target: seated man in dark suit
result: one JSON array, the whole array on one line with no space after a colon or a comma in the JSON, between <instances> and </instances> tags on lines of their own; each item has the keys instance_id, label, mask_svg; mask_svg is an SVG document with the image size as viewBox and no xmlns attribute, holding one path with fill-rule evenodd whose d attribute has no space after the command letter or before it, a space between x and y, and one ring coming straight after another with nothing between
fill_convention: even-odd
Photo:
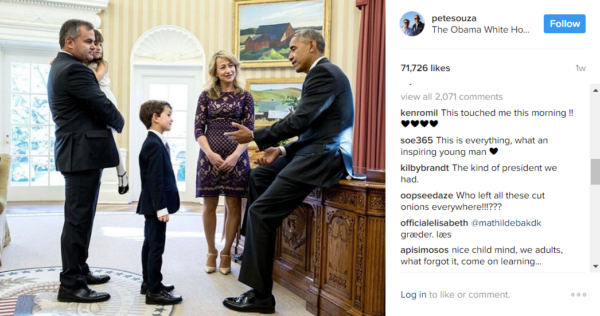
<instances>
[{"instance_id":1,"label":"seated man in dark suit","mask_svg":"<svg viewBox=\"0 0 600 316\"><path fill-rule=\"evenodd\" d=\"M106 283L111 278L107 275L93 275L87 263L88 252L103 168L114 167L119 164L119 153L110 130L105 127L110 126L120 133L124 126L124 119L117 109L100 89L98 82L92 70L83 64L93 59L95 35L92 23L79 20L68 20L62 25L59 35L59 42L62 50L53 61L49 74L47 88L49 105L55 125L55 152L56 170L61 172L65 179L65 215L61 241L62 271L60 275L60 286L57 298L59 302L79 302L86 303L106 301L111 297L108 293L92 291L87 285Z\"/></svg>"},{"instance_id":2,"label":"seated man in dark suit","mask_svg":"<svg viewBox=\"0 0 600 316\"><path fill-rule=\"evenodd\" d=\"M139 161L142 189L137 209L137 213L145 216L144 241L142 251L143 279L141 294L146 294L146 304L161 305L172 305L182 301L181 296L169 294L175 286L162 284L162 278L161 269L166 237L166 224L169 220L169 214L177 212L180 206L180 200L175 177L170 157L169 148L163 136L163 132L171 130L172 121L171 114L172 108L169 103L163 101L149 100L141 105L139 117L148 130L148 135L140 151Z\"/></svg>"},{"instance_id":3,"label":"seated man in dark suit","mask_svg":"<svg viewBox=\"0 0 600 316\"><path fill-rule=\"evenodd\" d=\"M251 171L249 183L249 193L244 226L246 239L239 280L253 289L240 296L225 299L223 303L228 308L242 312L275 313L275 299L272 294L273 282L272 277L276 235L276 230L282 223L316 187L328 187L337 184L342 177L352 173L352 144L354 113L353 97L349 80L341 69L324 57L325 43L321 34L314 30L300 30L291 38L289 59L297 72L307 73L297 109L289 118L277 122L271 126L253 132L241 125L233 123L240 130L225 134L239 143L247 143L254 140L265 155L257 161L262 166ZM298 140L281 147L270 147L279 141L288 139L294 136L299 136Z\"/></svg>"}]
</instances>

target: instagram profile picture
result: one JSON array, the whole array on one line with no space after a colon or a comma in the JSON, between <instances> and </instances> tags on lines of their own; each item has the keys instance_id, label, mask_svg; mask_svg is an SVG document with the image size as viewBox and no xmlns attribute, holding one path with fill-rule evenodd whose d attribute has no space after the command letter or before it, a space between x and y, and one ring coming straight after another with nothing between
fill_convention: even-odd
<instances>
[{"instance_id":1,"label":"instagram profile picture","mask_svg":"<svg viewBox=\"0 0 600 316\"><path fill-rule=\"evenodd\" d=\"M422 15L414 11L411 11L404 14L400 20L400 26L401 30L405 35L410 36L417 36L421 34L424 30L424 20Z\"/></svg>"}]
</instances>

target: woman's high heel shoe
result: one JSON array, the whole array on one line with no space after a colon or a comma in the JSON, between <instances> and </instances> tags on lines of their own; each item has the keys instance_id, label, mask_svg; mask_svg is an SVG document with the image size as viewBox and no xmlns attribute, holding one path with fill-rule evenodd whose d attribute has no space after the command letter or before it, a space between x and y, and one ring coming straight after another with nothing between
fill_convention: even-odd
<instances>
[{"instance_id":1,"label":"woman's high heel shoe","mask_svg":"<svg viewBox=\"0 0 600 316\"><path fill-rule=\"evenodd\" d=\"M212 273L216 271L216 266L210 266L207 264L206 263L205 268L206 273ZM214 256L214 257L218 256L218 254L214 254L208 253L207 256L207 261L210 256Z\"/></svg>"},{"instance_id":2,"label":"woman's high heel shoe","mask_svg":"<svg viewBox=\"0 0 600 316\"><path fill-rule=\"evenodd\" d=\"M220 264L219 271L221 274L226 275L230 273L231 271L231 266L230 268L231 262L231 255L226 255L222 254L220 255L221 259ZM225 258L226 262L230 263L229 264L229 267L221 267L222 264L224 259L222 258Z\"/></svg>"}]
</instances>

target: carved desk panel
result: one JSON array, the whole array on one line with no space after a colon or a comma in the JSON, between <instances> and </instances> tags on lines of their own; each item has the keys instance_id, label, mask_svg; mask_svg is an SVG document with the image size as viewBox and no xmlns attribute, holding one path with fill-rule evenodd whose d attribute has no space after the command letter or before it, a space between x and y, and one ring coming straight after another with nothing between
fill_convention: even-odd
<instances>
[{"instance_id":1,"label":"carved desk panel","mask_svg":"<svg viewBox=\"0 0 600 316\"><path fill-rule=\"evenodd\" d=\"M285 219L277 235L276 253L274 265L274 280L306 300L306 309L316 315L385 315L385 184L371 182L342 180L338 185L331 188L319 188L312 192L296 210ZM233 252L240 253L243 249L243 236L234 246Z\"/></svg>"}]
</instances>

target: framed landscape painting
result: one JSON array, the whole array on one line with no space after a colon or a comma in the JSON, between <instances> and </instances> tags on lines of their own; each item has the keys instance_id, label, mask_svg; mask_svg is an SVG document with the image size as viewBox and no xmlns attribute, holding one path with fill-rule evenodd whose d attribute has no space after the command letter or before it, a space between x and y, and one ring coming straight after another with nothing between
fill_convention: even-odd
<instances>
[{"instance_id":1,"label":"framed landscape painting","mask_svg":"<svg viewBox=\"0 0 600 316\"><path fill-rule=\"evenodd\" d=\"M283 118L290 113L290 108L297 108L302 90L303 78L296 79L294 78L285 78L283 79L248 79L246 88L253 96L255 107L255 130L271 125L278 120ZM249 148L257 147L253 141Z\"/></svg>"},{"instance_id":2,"label":"framed landscape painting","mask_svg":"<svg viewBox=\"0 0 600 316\"><path fill-rule=\"evenodd\" d=\"M255 128L262 127L270 125L276 121L283 118L290 112L290 108L296 109L302 90L303 78L296 79L294 78L280 78L278 79L248 79L246 88L252 95L254 100Z\"/></svg>"},{"instance_id":3,"label":"framed landscape painting","mask_svg":"<svg viewBox=\"0 0 600 316\"><path fill-rule=\"evenodd\" d=\"M331 0L236 0L234 4L234 41L233 45L234 53L242 63L244 67L292 67L287 59L289 54L289 45L292 34L301 29L314 29L322 33L326 43L325 56L329 57L329 39L331 19Z\"/></svg>"}]
</instances>

